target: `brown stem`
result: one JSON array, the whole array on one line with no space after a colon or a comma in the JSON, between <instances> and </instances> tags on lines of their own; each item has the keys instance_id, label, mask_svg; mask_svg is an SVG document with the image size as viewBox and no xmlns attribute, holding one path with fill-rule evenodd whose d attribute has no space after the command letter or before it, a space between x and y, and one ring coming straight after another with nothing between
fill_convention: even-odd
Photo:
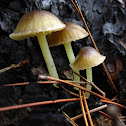
<instances>
[{"instance_id":1,"label":"brown stem","mask_svg":"<svg viewBox=\"0 0 126 126\"><path fill-rule=\"evenodd\" d=\"M4 68L0 70L0 75L6 71L7 71L14 68L20 67L25 64L29 63L28 59L25 60L17 64L12 64L11 66Z\"/></svg>"},{"instance_id":2,"label":"brown stem","mask_svg":"<svg viewBox=\"0 0 126 126\"><path fill-rule=\"evenodd\" d=\"M24 83L20 83L8 84L3 85L5 86L17 86L26 85L30 83L31 82L22 82ZM60 82L54 81L37 81L37 83L44 84L49 84L58 83ZM69 81L69 82L83 84L88 84L85 82L79 82L73 81ZM79 95L78 94L78 96L79 96Z\"/></svg>"},{"instance_id":3,"label":"brown stem","mask_svg":"<svg viewBox=\"0 0 126 126\"><path fill-rule=\"evenodd\" d=\"M113 101L118 100L116 98L119 96L117 95L110 100Z\"/></svg>"},{"instance_id":4,"label":"brown stem","mask_svg":"<svg viewBox=\"0 0 126 126\"><path fill-rule=\"evenodd\" d=\"M105 113L101 111L97 111L99 112L106 117L110 119L114 119L112 117Z\"/></svg>"},{"instance_id":5,"label":"brown stem","mask_svg":"<svg viewBox=\"0 0 126 126\"><path fill-rule=\"evenodd\" d=\"M87 84L90 84L91 85L97 90L105 97L106 93L105 95L105 92L104 92L98 87L93 83L88 81L87 79L75 72L75 74L76 74L83 80L87 82Z\"/></svg>"},{"instance_id":6,"label":"brown stem","mask_svg":"<svg viewBox=\"0 0 126 126\"><path fill-rule=\"evenodd\" d=\"M65 88L63 87L65 86L62 86L63 90L64 90L72 95L75 95L73 96L79 97L79 95Z\"/></svg>"},{"instance_id":7,"label":"brown stem","mask_svg":"<svg viewBox=\"0 0 126 126\"><path fill-rule=\"evenodd\" d=\"M22 82L24 83L20 83L8 84L3 85L5 86L17 86L26 85L30 83L31 82ZM59 82L53 81L37 81L37 83L44 84L50 84L57 83Z\"/></svg>"},{"instance_id":8,"label":"brown stem","mask_svg":"<svg viewBox=\"0 0 126 126\"><path fill-rule=\"evenodd\" d=\"M103 102L107 103L114 104L123 108L124 108L124 106L118 103L106 100L101 99L100 101Z\"/></svg>"},{"instance_id":9,"label":"brown stem","mask_svg":"<svg viewBox=\"0 0 126 126\"><path fill-rule=\"evenodd\" d=\"M66 118L68 122L69 121L73 126L78 126L68 115L64 112L62 112Z\"/></svg>"},{"instance_id":10,"label":"brown stem","mask_svg":"<svg viewBox=\"0 0 126 126\"><path fill-rule=\"evenodd\" d=\"M70 98L68 99L60 99L47 101L37 102L25 104L12 106L4 107L0 107L0 112L5 111L11 110L24 108L29 107L37 106L51 104L63 102L67 102L76 101L80 100L80 98Z\"/></svg>"},{"instance_id":11,"label":"brown stem","mask_svg":"<svg viewBox=\"0 0 126 126\"><path fill-rule=\"evenodd\" d=\"M88 123L85 110L84 107L82 98L81 93L81 89L79 89L79 91L80 103L83 116L85 124L87 125L85 126L89 126Z\"/></svg>"},{"instance_id":12,"label":"brown stem","mask_svg":"<svg viewBox=\"0 0 126 126\"><path fill-rule=\"evenodd\" d=\"M103 95L100 95L94 92L89 90L84 87L74 84L70 82L59 79L48 76L45 76L39 75L39 78L42 79L52 80L57 81L61 83L64 83L70 85L74 87L80 88L80 89L90 93L97 96L101 98L102 99L109 100L111 100L107 98L102 96Z\"/></svg>"},{"instance_id":13,"label":"brown stem","mask_svg":"<svg viewBox=\"0 0 126 126\"><path fill-rule=\"evenodd\" d=\"M98 111L107 107L109 106L106 105L104 105L93 109L88 112L92 113ZM82 114L76 116L70 119L74 120L78 120L77 119L82 117L84 115Z\"/></svg>"},{"instance_id":14,"label":"brown stem","mask_svg":"<svg viewBox=\"0 0 126 126\"><path fill-rule=\"evenodd\" d=\"M84 100L85 106L89 120L91 126L94 126L93 123L89 110L85 96L84 91L82 91L83 98Z\"/></svg>"}]
</instances>

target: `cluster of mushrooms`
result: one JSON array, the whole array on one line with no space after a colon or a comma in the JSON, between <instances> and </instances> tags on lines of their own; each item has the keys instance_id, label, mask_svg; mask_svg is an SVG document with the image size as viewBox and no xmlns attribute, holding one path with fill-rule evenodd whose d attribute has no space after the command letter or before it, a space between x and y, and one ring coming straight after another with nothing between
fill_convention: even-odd
<instances>
[{"instance_id":1,"label":"cluster of mushrooms","mask_svg":"<svg viewBox=\"0 0 126 126\"><path fill-rule=\"evenodd\" d=\"M20 20L14 32L8 36L12 39L17 40L23 40L28 38L31 37L37 36L40 47L48 69L49 75L55 78L59 78L58 75L55 64L54 63L49 47L56 46L63 44L65 48L70 64L70 66L72 70L79 74L79 70L83 70L86 69L87 80L91 82L92 82L92 72L91 68L96 66L100 64L104 61L106 57L97 52L94 48L88 46L81 49L76 58L75 59L74 53L71 46L71 42L74 41L84 38L88 36L88 34L85 29L84 29L80 26L71 22L64 23L59 20L55 15L50 12L43 10L35 10L24 15ZM78 81L79 83L80 79L79 76L73 73L74 79L74 81ZM91 90L91 85L87 85L86 89ZM86 92L86 97L89 97L89 93ZM52 84L56 87L58 86L54 84Z\"/></svg>"}]
</instances>

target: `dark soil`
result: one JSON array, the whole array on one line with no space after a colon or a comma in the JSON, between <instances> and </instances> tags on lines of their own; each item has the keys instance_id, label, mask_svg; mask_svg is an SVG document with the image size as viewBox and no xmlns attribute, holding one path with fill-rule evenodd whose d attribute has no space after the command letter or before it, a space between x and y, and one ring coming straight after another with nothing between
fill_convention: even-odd
<instances>
[{"instance_id":1,"label":"dark soil","mask_svg":"<svg viewBox=\"0 0 126 126\"><path fill-rule=\"evenodd\" d=\"M0 70L13 64L17 64L28 58L29 61L30 62L19 67L15 68L7 71L0 74L0 107L11 106L21 104L43 101L61 99L76 97L69 93L64 90L61 85L70 90L77 93L72 87L64 84L59 84L59 88L55 88L52 84L41 84L37 83L39 74L48 75L48 72L38 43L36 38L31 38L20 42L12 40L8 37L10 33L12 33L16 26L21 16L29 11L37 9L44 9L49 11L53 13L57 16L63 21L70 21L78 24L83 26L83 24L77 13L69 1L59 1L57 0L49 2L49 0L40 0L36 1L26 0L1 0L0 3L0 63ZM101 3L97 0L87 1L89 0L78 0L80 6L84 15L90 30L99 49L101 53L107 57L105 63L108 69L119 94L118 93L117 101L121 104L126 106L126 8L122 6L119 2L115 1L111 2L108 0L101 0ZM71 124L67 122L62 112L62 111L66 112L71 118L81 113L80 101L74 102L53 104L26 108L22 109L8 111L4 112L0 112L0 126L66 126L71 126ZM50 48L53 57L59 74L60 78L64 80L68 79L72 79L71 69L63 46L59 46ZM96 85L106 93L106 97L110 99L117 95L115 91L111 85L101 64L93 69L93 80ZM107 118L102 116L99 112L96 112L91 114L95 125L98 126L102 123L105 126L110 126L117 122L112 123L112 120L108 120ZM71 44L76 55L82 47L87 46L93 46L93 45L89 37L88 37ZM98 97L91 95L90 99L87 100L90 109L103 105L103 104ZM4 84L22 83L25 82L29 82L29 85L19 86L4 86ZM80 126L85 125L82 117L75 122ZM125 109L120 108L118 113L123 116L125 116ZM82 76L86 77L85 71L81 71ZM112 114L108 113L107 109L103 110L103 111L113 116ZM93 91L97 92L94 88Z\"/></svg>"}]
</instances>

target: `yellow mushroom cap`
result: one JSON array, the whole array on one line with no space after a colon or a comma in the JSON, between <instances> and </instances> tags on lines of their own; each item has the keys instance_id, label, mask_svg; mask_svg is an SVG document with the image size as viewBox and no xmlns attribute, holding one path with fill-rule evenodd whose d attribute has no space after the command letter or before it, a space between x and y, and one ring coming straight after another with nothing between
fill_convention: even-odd
<instances>
[{"instance_id":1,"label":"yellow mushroom cap","mask_svg":"<svg viewBox=\"0 0 126 126\"><path fill-rule=\"evenodd\" d=\"M27 38L32 37L36 35L36 33L42 32L46 34L50 34L49 33L61 30L65 27L65 24L60 21L55 15L50 12L43 10L36 10L31 12L30 12L26 14L23 16L22 17L19 22L15 30L11 35L10 33L10 38L16 40L22 40Z\"/></svg>"},{"instance_id":2,"label":"yellow mushroom cap","mask_svg":"<svg viewBox=\"0 0 126 126\"><path fill-rule=\"evenodd\" d=\"M91 47L87 46L87 47L82 48L78 54L74 63L69 65L71 66L71 68L79 70L83 70L89 68L97 66L102 63L105 59L106 57L97 52L96 49L95 49Z\"/></svg>"},{"instance_id":3,"label":"yellow mushroom cap","mask_svg":"<svg viewBox=\"0 0 126 126\"><path fill-rule=\"evenodd\" d=\"M52 34L48 35L47 39L50 47L55 46L62 44L67 43L78 40L84 38L88 36L88 34L85 29L78 25L74 23L68 22L65 23L66 26L63 30L51 33Z\"/></svg>"}]
</instances>

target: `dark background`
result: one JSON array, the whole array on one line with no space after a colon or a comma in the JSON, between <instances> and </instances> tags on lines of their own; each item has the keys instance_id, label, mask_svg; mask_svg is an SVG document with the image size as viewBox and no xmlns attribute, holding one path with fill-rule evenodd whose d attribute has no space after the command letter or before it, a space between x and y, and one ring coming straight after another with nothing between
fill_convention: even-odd
<instances>
[{"instance_id":1,"label":"dark background","mask_svg":"<svg viewBox=\"0 0 126 126\"><path fill-rule=\"evenodd\" d=\"M12 64L16 64L26 59L28 59L30 63L22 66L22 67L10 70L5 72L0 75L0 106L8 106L18 104L19 99L21 99L22 103L26 103L44 100L56 99L61 98L67 98L71 97L70 95L61 89L59 90L55 89L51 86L43 86L38 84L37 86L33 83L29 86L21 87L23 86L15 87L4 87L1 85L5 84L23 82L33 82L37 81L37 74L49 75L37 41L36 37L32 38L22 41L15 41L9 38L9 34L13 32L18 22L23 15L28 12L33 10L40 9L49 11L56 15L60 19L64 22L73 22L84 27L84 26L81 20L73 6L69 0L0 0L0 69L10 66ZM122 104L126 105L126 13L125 2L121 3L117 0L78 0L79 5L82 12L85 18L91 33L102 55L104 55L107 57L105 63L111 75L115 85L119 93L118 99ZM52 54L60 77L62 79L71 79L71 73L69 78L68 76L71 71L67 57L63 45L59 46L50 48ZM35 116L25 117L30 115L29 114L33 114L34 109L32 110L12 111L13 115L11 112L4 113L0 122L1 125L17 125L21 124L22 120L28 120L22 125L27 125L28 121ZM103 69L102 64L100 66L93 68L93 74L94 82L101 89L106 92L107 97L111 98L115 96L116 94L109 82L107 77ZM43 113L48 113L45 118L56 118L53 112L57 115L57 110L64 104L60 104L47 107L41 108L40 116L36 115L34 119L40 124L43 119ZM81 48L88 45L94 47L89 37L80 40L72 43L72 46L76 56ZM65 122L61 122L56 121L58 125L69 125ZM58 120L62 120L65 118L60 114ZM81 71L81 75L85 77L85 71ZM42 117L42 120L37 118ZM52 124L54 123L56 125L54 120ZM22 118L19 117L22 116Z\"/></svg>"}]
</instances>

